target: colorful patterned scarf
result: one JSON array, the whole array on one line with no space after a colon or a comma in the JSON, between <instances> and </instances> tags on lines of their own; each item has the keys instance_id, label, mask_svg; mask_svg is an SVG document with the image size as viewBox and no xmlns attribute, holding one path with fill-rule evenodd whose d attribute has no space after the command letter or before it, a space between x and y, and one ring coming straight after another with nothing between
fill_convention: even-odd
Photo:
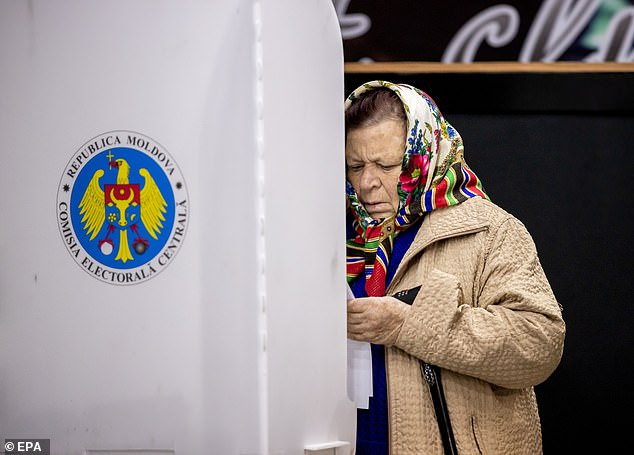
<instances>
[{"instance_id":1,"label":"colorful patterned scarf","mask_svg":"<svg viewBox=\"0 0 634 455\"><path fill-rule=\"evenodd\" d=\"M381 81L372 81L357 88L345 101L345 110L364 92L380 87L388 88L398 95L403 104L408 121L408 134L398 186L399 210L395 216L382 220L374 220L360 202L353 186L347 180L346 191L354 216L353 227L357 235L347 241L347 281L351 282L365 271L367 296L381 296L385 294L387 268L391 255L395 236L432 210L458 204L472 197L488 198L479 179L469 168L463 158L463 144L460 135L444 118L435 103L427 94L412 86Z\"/></svg>"}]
</instances>

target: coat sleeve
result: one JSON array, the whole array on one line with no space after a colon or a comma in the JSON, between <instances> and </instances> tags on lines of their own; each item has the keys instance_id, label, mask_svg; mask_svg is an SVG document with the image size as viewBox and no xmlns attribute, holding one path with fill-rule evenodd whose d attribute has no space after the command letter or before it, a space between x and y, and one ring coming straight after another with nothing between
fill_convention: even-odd
<instances>
[{"instance_id":1,"label":"coat sleeve","mask_svg":"<svg viewBox=\"0 0 634 455\"><path fill-rule=\"evenodd\" d=\"M476 282L473 304L464 303L460 279L446 271L434 270L425 281L400 331L396 346L411 354L428 362L461 374L472 376L505 388L522 388L536 385L544 381L556 368L562 356L565 328L560 309L539 261L533 240L521 222L510 216L496 229L490 231L484 254L484 266Z\"/></svg>"}]
</instances>

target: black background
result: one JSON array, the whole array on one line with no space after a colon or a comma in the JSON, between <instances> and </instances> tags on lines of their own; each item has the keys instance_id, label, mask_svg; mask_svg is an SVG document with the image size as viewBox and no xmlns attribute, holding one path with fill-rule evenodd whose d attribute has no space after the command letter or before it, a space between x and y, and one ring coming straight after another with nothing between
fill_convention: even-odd
<instances>
[{"instance_id":1,"label":"black background","mask_svg":"<svg viewBox=\"0 0 634 455\"><path fill-rule=\"evenodd\" d=\"M536 389L542 422L544 454L570 453L628 453L631 421L634 312L632 260L632 184L634 177L634 73L556 73L498 74L459 73L449 74L345 74L346 95L363 82L375 79L409 83L429 93L439 106L445 117L460 133L464 141L466 160L482 180L491 199L523 221L533 236L544 268L557 298L563 307L567 330L563 359L555 373Z\"/></svg>"}]
</instances>

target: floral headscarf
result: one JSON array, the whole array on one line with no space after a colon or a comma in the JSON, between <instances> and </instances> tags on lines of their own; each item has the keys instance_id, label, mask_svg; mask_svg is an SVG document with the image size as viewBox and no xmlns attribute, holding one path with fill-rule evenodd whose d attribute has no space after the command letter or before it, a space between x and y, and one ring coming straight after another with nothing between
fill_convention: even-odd
<instances>
[{"instance_id":1,"label":"floral headscarf","mask_svg":"<svg viewBox=\"0 0 634 455\"><path fill-rule=\"evenodd\" d=\"M350 283L365 270L366 280L366 291L369 296L382 296L385 292L386 271L391 255L394 237L415 222L426 213L439 208L457 204L473 197L488 198L479 179L469 168L463 159L463 144L460 135L444 118L435 103L427 94L416 88L405 84L395 84L384 81L373 81L362 85L352 92L345 103L345 110L349 108L360 95L375 88L384 87L393 91L401 99L407 118L408 133L398 185L399 207L395 216L384 220L374 220L363 206L350 182L346 180L346 192L355 218L353 224L357 236L347 241L347 278Z\"/></svg>"}]
</instances>

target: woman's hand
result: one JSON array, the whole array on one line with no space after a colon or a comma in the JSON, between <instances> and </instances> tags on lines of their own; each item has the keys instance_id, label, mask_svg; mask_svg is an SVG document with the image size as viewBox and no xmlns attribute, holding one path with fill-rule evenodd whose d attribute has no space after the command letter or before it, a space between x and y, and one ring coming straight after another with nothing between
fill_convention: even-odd
<instances>
[{"instance_id":1,"label":"woman's hand","mask_svg":"<svg viewBox=\"0 0 634 455\"><path fill-rule=\"evenodd\" d=\"M395 343L410 306L393 297L370 297L347 300L347 320L348 338L357 341L365 341L377 344L391 345Z\"/></svg>"}]
</instances>

